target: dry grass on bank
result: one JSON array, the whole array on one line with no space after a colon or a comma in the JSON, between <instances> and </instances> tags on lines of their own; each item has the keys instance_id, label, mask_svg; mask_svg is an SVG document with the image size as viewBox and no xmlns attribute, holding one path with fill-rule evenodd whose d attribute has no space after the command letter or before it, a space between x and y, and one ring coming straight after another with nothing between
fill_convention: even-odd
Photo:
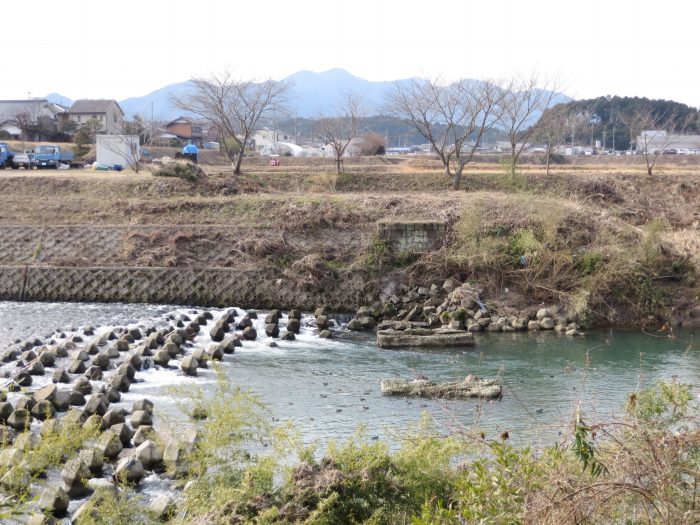
<instances>
[{"instance_id":1,"label":"dry grass on bank","mask_svg":"<svg viewBox=\"0 0 700 525\"><path fill-rule=\"evenodd\" d=\"M700 269L697 253L700 212L700 174L691 166L680 164L649 178L637 159L620 161L607 164L596 162L556 166L547 177L540 166L524 165L515 178L507 175L499 164L474 164L463 178L464 191L452 192L444 174L434 159L415 159L397 163L369 162L348 165L340 176L319 161L275 168L250 162L242 178L231 177L226 166L205 166L206 176L196 182L152 176L149 172L36 171L0 173L0 192L3 196L0 224L51 225L159 225L166 229L160 235L136 238L136 247L126 247L112 263L154 266L223 264L230 265L274 265L285 271L302 268L305 256L333 268L365 269L375 276L397 271L408 281L437 281L449 274L480 281L502 304L517 307L528 301L562 301L577 311L617 319L621 310L632 316L676 305L699 303L694 276ZM446 222L449 235L444 249L427 255L397 254L394 258L381 257L373 235L376 221L381 220L437 220ZM173 224L190 235L171 244ZM196 234L193 229L206 226L214 229ZM273 252L257 249L275 244Z\"/></svg>"}]
</instances>

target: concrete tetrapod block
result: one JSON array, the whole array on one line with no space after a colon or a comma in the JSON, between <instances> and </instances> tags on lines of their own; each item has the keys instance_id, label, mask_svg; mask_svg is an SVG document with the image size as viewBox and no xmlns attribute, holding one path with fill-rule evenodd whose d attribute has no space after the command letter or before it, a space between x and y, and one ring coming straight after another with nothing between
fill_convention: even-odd
<instances>
[{"instance_id":1,"label":"concrete tetrapod block","mask_svg":"<svg viewBox=\"0 0 700 525\"><path fill-rule=\"evenodd\" d=\"M131 457L123 457L118 463L114 473L117 478L128 483L139 483L144 476L144 466L139 459Z\"/></svg>"},{"instance_id":2,"label":"concrete tetrapod block","mask_svg":"<svg viewBox=\"0 0 700 525\"><path fill-rule=\"evenodd\" d=\"M70 501L69 495L60 487L48 487L43 492L39 500L38 506L42 511L52 513L54 516L59 517L64 516L67 512Z\"/></svg>"},{"instance_id":3,"label":"concrete tetrapod block","mask_svg":"<svg viewBox=\"0 0 700 525\"><path fill-rule=\"evenodd\" d=\"M159 446L154 441L146 440L135 449L135 456L143 465L147 469L153 469L159 467L163 461L163 455Z\"/></svg>"}]
</instances>

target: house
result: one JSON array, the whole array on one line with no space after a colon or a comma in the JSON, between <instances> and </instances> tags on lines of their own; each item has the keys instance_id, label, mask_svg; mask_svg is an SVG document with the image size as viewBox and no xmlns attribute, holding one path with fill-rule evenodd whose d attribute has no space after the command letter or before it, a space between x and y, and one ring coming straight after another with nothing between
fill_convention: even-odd
<instances>
[{"instance_id":1,"label":"house","mask_svg":"<svg viewBox=\"0 0 700 525\"><path fill-rule=\"evenodd\" d=\"M258 153L272 149L274 150L277 142L290 142L294 138L283 132L266 128L262 128L254 133L252 139L252 143L254 150Z\"/></svg>"},{"instance_id":2,"label":"house","mask_svg":"<svg viewBox=\"0 0 700 525\"><path fill-rule=\"evenodd\" d=\"M77 100L66 113L68 119L79 127L86 125L89 121L96 121L99 125L96 133L115 134L121 133L123 124L124 112L115 100L104 100L106 99L94 100L84 99L82 100Z\"/></svg>"},{"instance_id":3,"label":"house","mask_svg":"<svg viewBox=\"0 0 700 525\"><path fill-rule=\"evenodd\" d=\"M202 125L188 118L182 116L165 125L162 129L164 134L188 143L193 143L202 148L204 135Z\"/></svg>"},{"instance_id":4,"label":"house","mask_svg":"<svg viewBox=\"0 0 700 525\"><path fill-rule=\"evenodd\" d=\"M286 142L276 142L274 145L268 146L256 151L264 156L275 155L294 156L296 157L305 156L305 149L295 144Z\"/></svg>"},{"instance_id":5,"label":"house","mask_svg":"<svg viewBox=\"0 0 700 525\"><path fill-rule=\"evenodd\" d=\"M65 112L67 108L58 104L52 103L45 99L31 99L27 100L0 100L0 129L13 138L23 138L31 141L52 140L60 128L60 119Z\"/></svg>"}]
</instances>

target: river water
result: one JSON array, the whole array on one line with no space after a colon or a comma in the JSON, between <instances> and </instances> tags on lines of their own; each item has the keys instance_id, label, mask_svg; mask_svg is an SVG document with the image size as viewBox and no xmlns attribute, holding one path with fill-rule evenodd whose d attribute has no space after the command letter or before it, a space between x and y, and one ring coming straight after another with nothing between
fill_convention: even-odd
<instances>
[{"instance_id":1,"label":"river water","mask_svg":"<svg viewBox=\"0 0 700 525\"><path fill-rule=\"evenodd\" d=\"M372 335L345 332L339 322L335 340L318 339L312 317L304 315L302 332L294 342L278 341L277 349L267 346L271 339L264 337L262 315L256 327L262 336L253 342L246 342L231 356L227 356L223 365L230 382L259 395L269 411L265 416L273 422L291 420L307 442L316 441L322 446L332 439L346 439L362 424L369 436L392 441L394 432L412 426L426 410L433 415L441 432L479 428L492 438L506 430L516 443L550 444L566 431L574 409L578 404L588 420L602 419L621 410L628 393L659 380L676 380L693 384L696 393L700 384L700 348L691 332L645 334L638 331L594 331L581 338L570 338L551 332L495 334L477 334L475 347L463 350L403 351L377 349ZM99 332L115 326L166 326L168 315L194 312L192 308L156 305L40 303L0 302L0 350L34 335L47 340L56 330L69 332L90 324ZM385 377L413 378L419 372L433 380L452 380L473 374L485 377L502 376L505 388L502 401L445 401L383 397L378 384ZM132 385L130 392L123 396L123 407L145 396L154 401L162 423L185 424L181 409L193 387L215 389L215 371L203 370L197 378L184 377L175 370L151 369L137 373L142 382ZM209 346L208 327L195 340L195 346ZM223 310L211 310L216 321Z\"/></svg>"}]
</instances>

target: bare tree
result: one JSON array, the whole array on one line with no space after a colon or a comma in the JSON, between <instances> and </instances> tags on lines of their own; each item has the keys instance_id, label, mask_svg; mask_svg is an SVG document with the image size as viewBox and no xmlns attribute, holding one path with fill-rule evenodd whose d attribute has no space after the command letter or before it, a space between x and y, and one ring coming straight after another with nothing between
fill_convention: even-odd
<instances>
[{"instance_id":1,"label":"bare tree","mask_svg":"<svg viewBox=\"0 0 700 525\"><path fill-rule=\"evenodd\" d=\"M271 80L257 82L247 79L238 79L228 72L217 75L213 75L208 78L195 78L191 80L192 90L186 96L174 98L173 103L180 109L195 114L212 123L220 132L220 144L231 164L234 175L240 175L242 159L247 145L262 115L273 107L279 108L284 105L288 84Z\"/></svg>"},{"instance_id":2,"label":"bare tree","mask_svg":"<svg viewBox=\"0 0 700 525\"><path fill-rule=\"evenodd\" d=\"M316 121L319 136L323 139L326 145L332 149L338 175L342 172L343 164L342 160L352 140L357 137L359 132L358 123L362 110L362 99L360 95L351 91L347 91L342 93L334 115L330 116L321 115Z\"/></svg>"},{"instance_id":3,"label":"bare tree","mask_svg":"<svg viewBox=\"0 0 700 525\"><path fill-rule=\"evenodd\" d=\"M644 108L627 115L621 114L620 119L629 130L631 142L636 140L636 150L644 156L648 176L653 175L653 170L659 156L672 145L672 137L670 133L673 129L676 118L676 114L657 114L650 108Z\"/></svg>"},{"instance_id":4,"label":"bare tree","mask_svg":"<svg viewBox=\"0 0 700 525\"><path fill-rule=\"evenodd\" d=\"M122 128L123 135L138 135L141 145L149 144L152 138L151 128L146 121L145 118L138 114L135 113L132 120L124 120Z\"/></svg>"},{"instance_id":5,"label":"bare tree","mask_svg":"<svg viewBox=\"0 0 700 525\"><path fill-rule=\"evenodd\" d=\"M555 108L544 113L540 123L540 131L537 136L542 138L545 143L545 153L546 175L549 175L551 162L555 153L564 143L567 138L571 136L572 131L581 117L569 115L564 111L556 111L560 108Z\"/></svg>"},{"instance_id":6,"label":"bare tree","mask_svg":"<svg viewBox=\"0 0 700 525\"><path fill-rule=\"evenodd\" d=\"M488 130L492 128L499 118L499 109L505 92L498 83L482 81L462 80L452 83L445 83L438 79L413 79L396 84L388 96L388 112L397 117L406 120L427 140L442 162L446 175L451 178L453 191L459 189L463 170L472 159Z\"/></svg>"},{"instance_id":7,"label":"bare tree","mask_svg":"<svg viewBox=\"0 0 700 525\"><path fill-rule=\"evenodd\" d=\"M520 156L533 136L542 126L540 117L552 104L558 88L557 82L552 80L540 81L537 75L533 75L529 78L519 77L512 79L504 91L500 119L500 124L507 136L509 143L509 171L511 175L515 175L515 169Z\"/></svg>"}]
</instances>

